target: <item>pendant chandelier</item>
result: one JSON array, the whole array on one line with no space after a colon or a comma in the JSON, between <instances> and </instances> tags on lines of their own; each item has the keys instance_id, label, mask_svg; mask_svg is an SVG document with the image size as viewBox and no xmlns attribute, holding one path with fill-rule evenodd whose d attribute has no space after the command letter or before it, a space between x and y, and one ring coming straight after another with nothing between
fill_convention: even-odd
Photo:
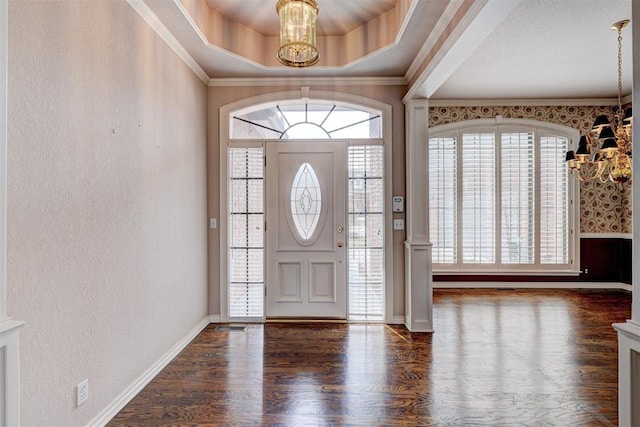
<instances>
[{"instance_id":1,"label":"pendant chandelier","mask_svg":"<svg viewBox=\"0 0 640 427\"><path fill-rule=\"evenodd\" d=\"M316 0L279 0L276 6L276 9L280 19L280 47L277 53L277 58L282 64L292 67L304 67L311 66L317 63L319 59L318 52L316 46L316 21L319 10Z\"/></svg>"},{"instance_id":2,"label":"pendant chandelier","mask_svg":"<svg viewBox=\"0 0 640 427\"><path fill-rule=\"evenodd\" d=\"M617 91L618 107L613 125L609 121L606 115L601 115L597 117L591 130L585 135L581 136L577 151L567 151L565 159L570 170L581 181L593 181L598 180L602 182L609 180L616 183L624 183L632 177L632 164L631 160L632 150L632 109L622 110L622 29L629 24L629 20L623 20L613 24L611 29L618 31L618 55L617 59L618 73L618 87ZM591 147L599 145L601 146L592 156Z\"/></svg>"}]
</instances>

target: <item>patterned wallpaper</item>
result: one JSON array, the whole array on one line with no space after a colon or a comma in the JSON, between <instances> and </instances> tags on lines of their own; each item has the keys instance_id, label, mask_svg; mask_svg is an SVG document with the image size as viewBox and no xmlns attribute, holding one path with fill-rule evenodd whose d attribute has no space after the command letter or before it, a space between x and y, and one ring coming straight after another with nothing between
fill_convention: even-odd
<instances>
[{"instance_id":1,"label":"patterned wallpaper","mask_svg":"<svg viewBox=\"0 0 640 427\"><path fill-rule=\"evenodd\" d=\"M508 118L528 119L559 124L578 129L582 135L588 131L597 115L606 114L612 121L616 107L604 106L474 106L470 107L429 107L429 127L473 119L493 118L498 115ZM610 182L603 183L597 182L581 183L580 196L580 233L632 233L631 208L631 181L621 185Z\"/></svg>"}]
</instances>

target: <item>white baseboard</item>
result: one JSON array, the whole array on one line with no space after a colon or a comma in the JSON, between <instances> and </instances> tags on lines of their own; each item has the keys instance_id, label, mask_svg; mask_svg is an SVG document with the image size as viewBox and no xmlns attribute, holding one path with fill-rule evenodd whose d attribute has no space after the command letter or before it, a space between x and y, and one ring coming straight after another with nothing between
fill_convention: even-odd
<instances>
[{"instance_id":1,"label":"white baseboard","mask_svg":"<svg viewBox=\"0 0 640 427\"><path fill-rule=\"evenodd\" d=\"M210 322L211 317L207 316L201 321L184 337L146 371L141 375L112 402L91 421L86 425L92 427L97 426L101 427L105 425L137 395L160 371L184 349Z\"/></svg>"},{"instance_id":2,"label":"white baseboard","mask_svg":"<svg viewBox=\"0 0 640 427\"><path fill-rule=\"evenodd\" d=\"M393 316L392 319L391 324L405 324L405 316Z\"/></svg>"},{"instance_id":3,"label":"white baseboard","mask_svg":"<svg viewBox=\"0 0 640 427\"><path fill-rule=\"evenodd\" d=\"M523 289L615 289L632 291L632 285L616 282L580 282L576 281L570 282L495 282L489 281L485 282L473 281L442 281L438 282L433 282L433 288L449 289L454 288L493 288L504 289L508 288Z\"/></svg>"},{"instance_id":4,"label":"white baseboard","mask_svg":"<svg viewBox=\"0 0 640 427\"><path fill-rule=\"evenodd\" d=\"M220 315L210 315L209 318L209 323L221 323L221 319Z\"/></svg>"}]
</instances>

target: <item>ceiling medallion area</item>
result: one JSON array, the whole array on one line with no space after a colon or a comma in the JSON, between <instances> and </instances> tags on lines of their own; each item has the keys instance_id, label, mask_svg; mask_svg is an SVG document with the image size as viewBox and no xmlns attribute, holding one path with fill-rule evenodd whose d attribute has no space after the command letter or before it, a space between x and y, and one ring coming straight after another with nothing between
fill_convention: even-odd
<instances>
[{"instance_id":1,"label":"ceiling medallion area","mask_svg":"<svg viewBox=\"0 0 640 427\"><path fill-rule=\"evenodd\" d=\"M277 13L280 19L280 47L277 52L277 60L284 65L292 67L304 67L311 66L317 63L319 59L319 55L316 46L316 21L319 10L316 0L279 0L276 6Z\"/></svg>"},{"instance_id":2,"label":"ceiling medallion area","mask_svg":"<svg viewBox=\"0 0 640 427\"><path fill-rule=\"evenodd\" d=\"M240 9L237 0L200 0L183 4L183 9L207 49L217 54L224 52L231 54L233 61L244 60L248 65L281 68L283 64L288 67L302 68L317 64L327 67L346 67L363 60L375 52L394 47L413 10L410 6L414 0L350 0L346 7L342 0L247 0Z\"/></svg>"}]
</instances>

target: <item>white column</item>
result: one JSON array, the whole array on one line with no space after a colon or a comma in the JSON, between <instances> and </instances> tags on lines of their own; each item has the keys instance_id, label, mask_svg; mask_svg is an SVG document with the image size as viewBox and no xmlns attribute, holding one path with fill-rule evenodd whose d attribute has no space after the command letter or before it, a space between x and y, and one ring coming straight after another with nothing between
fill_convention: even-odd
<instances>
[{"instance_id":1,"label":"white column","mask_svg":"<svg viewBox=\"0 0 640 427\"><path fill-rule=\"evenodd\" d=\"M635 366L635 378L632 374L634 370L632 364L640 365L640 271L637 270L640 266L640 155L640 122L636 120L633 132L633 151L635 155L633 159L633 174L634 182L632 188L633 210L632 277L633 292L632 299L632 319L626 322L613 325L618 332L619 350L619 425L623 427L640 425L640 374L640 366ZM632 38L627 35L626 40L640 40L640 0L632 0ZM640 104L640 67L633 66L633 97L632 102L637 117ZM626 60L635 63L640 62L640 43L633 43L632 50L632 60ZM635 351L636 357L632 357Z\"/></svg>"},{"instance_id":2,"label":"white column","mask_svg":"<svg viewBox=\"0 0 640 427\"><path fill-rule=\"evenodd\" d=\"M414 99L405 102L406 162L406 187L407 237L405 243L405 326L412 332L433 332L432 307L432 246L429 241L427 188L428 188L427 156L428 124L428 99Z\"/></svg>"}]
</instances>

